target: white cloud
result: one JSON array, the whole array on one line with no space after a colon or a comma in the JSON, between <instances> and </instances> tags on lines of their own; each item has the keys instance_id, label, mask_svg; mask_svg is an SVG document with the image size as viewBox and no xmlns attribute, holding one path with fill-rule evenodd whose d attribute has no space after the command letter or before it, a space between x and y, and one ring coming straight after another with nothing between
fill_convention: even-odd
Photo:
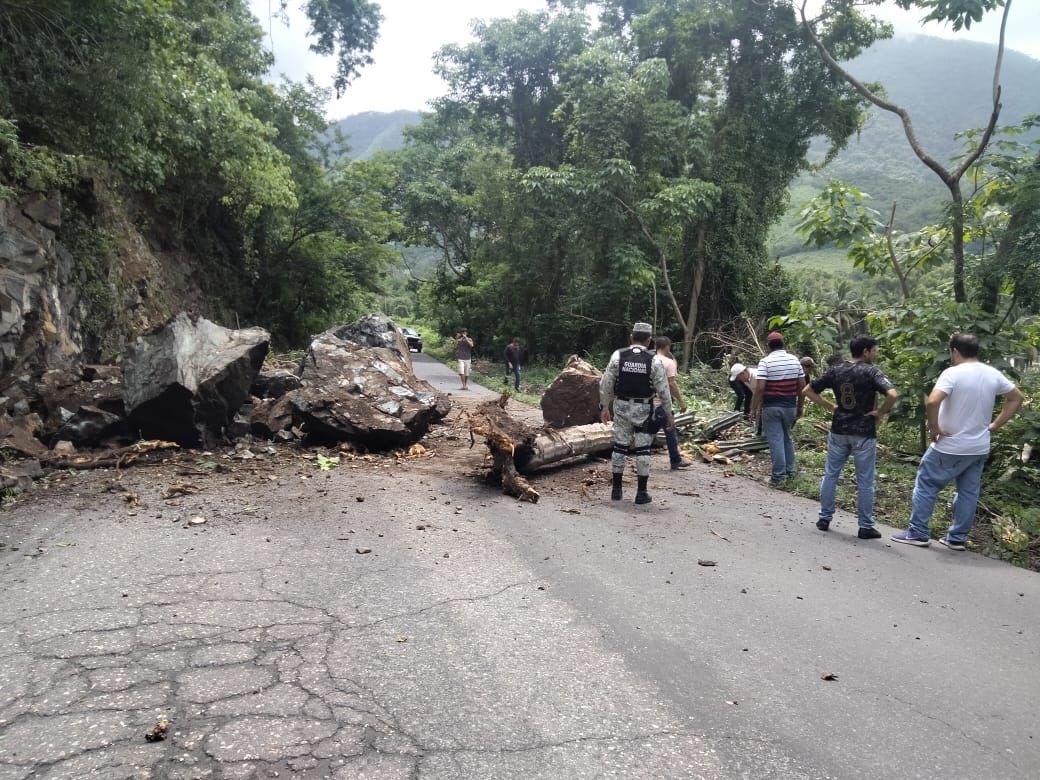
<instances>
[{"instance_id":1,"label":"white cloud","mask_svg":"<svg viewBox=\"0 0 1040 780\"><path fill-rule=\"evenodd\" d=\"M374 64L365 67L343 97L330 103L326 113L331 120L366 111L422 110L431 99L444 94L446 85L433 72L433 55L443 44L470 42L471 20L511 17L521 10L540 10L546 7L542 0L377 0L384 18L380 26L379 39L372 53ZM306 35L309 26L297 0L289 5L290 27L286 28L278 19L269 19L279 6L279 0L250 0L251 8L268 34L267 44L275 56L274 75L283 74L299 82L310 73L321 86L331 86L334 69L331 59L318 57L309 51Z\"/></svg>"},{"instance_id":2,"label":"white cloud","mask_svg":"<svg viewBox=\"0 0 1040 780\"><path fill-rule=\"evenodd\" d=\"M897 8L893 5L886 5L873 11L875 15L893 24L898 34L922 34L951 39L964 39L996 44L999 38L1002 9L986 14L981 21L972 25L970 29L954 32L949 25L940 25L934 22L922 25L920 21L925 14L921 10L905 11ZM1012 0L1005 35L1006 47L1040 60L1040 4L1034 0Z\"/></svg>"},{"instance_id":3,"label":"white cloud","mask_svg":"<svg viewBox=\"0 0 1040 780\"><path fill-rule=\"evenodd\" d=\"M374 63L365 67L343 97L330 103L326 112L331 120L366 111L422 110L431 99L444 94L445 85L433 72L433 55L442 45L471 41L471 20L512 17L520 10L539 10L545 8L545 0L377 0L384 18L373 53ZM306 36L309 25L300 7L302 0L291 0L289 4L290 27L271 17L280 5L279 0L250 0L251 9L268 33L267 44L275 55L274 78L281 74L300 82L309 74L322 86L331 86L335 66L330 58L321 58L310 52ZM991 13L969 30L953 33L948 26L920 24L921 11L901 11L890 4L874 12L892 23L900 34L923 34L996 43L999 31L1000 13ZM1012 0L1007 35L1007 47L1040 59L1040 3L1035 0Z\"/></svg>"}]
</instances>

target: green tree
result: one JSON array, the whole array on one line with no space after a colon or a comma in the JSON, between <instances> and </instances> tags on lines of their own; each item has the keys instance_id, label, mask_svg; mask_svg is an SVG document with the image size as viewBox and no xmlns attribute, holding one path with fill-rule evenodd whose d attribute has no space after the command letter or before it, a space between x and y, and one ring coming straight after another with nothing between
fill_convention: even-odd
<instances>
[{"instance_id":1,"label":"green tree","mask_svg":"<svg viewBox=\"0 0 1040 780\"><path fill-rule=\"evenodd\" d=\"M1001 109L1000 75L1004 49L1004 35L1012 0L895 0L901 8L916 8L929 11L924 20L950 23L954 30L970 27L972 21L978 21L985 12L1004 7L993 78L992 109L988 122L972 153L953 167L948 167L927 152L917 138L909 111L885 98L880 86L863 84L838 62L837 56L844 53L823 39L829 30L846 25L850 15L858 15L857 5L879 5L885 0L828 0L820 15L812 19L806 16L807 0L801 0L799 12L803 28L818 50L822 59L832 71L874 105L899 117L902 123L907 140L915 155L938 176L950 194L951 229L949 239L953 265L953 287L955 300L962 303L968 301L965 283L965 224L964 199L961 182L965 174L984 152L997 123Z\"/></svg>"}]
</instances>

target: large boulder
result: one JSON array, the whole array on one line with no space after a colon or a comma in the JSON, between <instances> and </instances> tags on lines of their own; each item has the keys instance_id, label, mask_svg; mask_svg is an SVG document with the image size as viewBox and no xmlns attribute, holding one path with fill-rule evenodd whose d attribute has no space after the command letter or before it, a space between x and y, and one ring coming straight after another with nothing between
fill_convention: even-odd
<instances>
[{"instance_id":1,"label":"large boulder","mask_svg":"<svg viewBox=\"0 0 1040 780\"><path fill-rule=\"evenodd\" d=\"M194 319L182 312L166 325L137 339L129 348L123 363L124 399L131 425L146 438L158 438L177 442L185 446L196 446L206 438L206 433L220 433L231 424L237 411L250 397L250 388L262 365L269 348L270 336L266 330L258 328L235 330L225 328L203 318Z\"/></svg>"},{"instance_id":2,"label":"large boulder","mask_svg":"<svg viewBox=\"0 0 1040 780\"><path fill-rule=\"evenodd\" d=\"M393 321L381 314L368 314L351 324L332 329L330 333L337 338L364 346L391 349L408 365L410 370L411 362L410 351L405 338Z\"/></svg>"},{"instance_id":3,"label":"large boulder","mask_svg":"<svg viewBox=\"0 0 1040 780\"><path fill-rule=\"evenodd\" d=\"M599 397L599 385L602 375L600 371L576 355L572 355L561 372L543 394L540 403L544 420L550 427L561 428L600 422Z\"/></svg>"},{"instance_id":4,"label":"large boulder","mask_svg":"<svg viewBox=\"0 0 1040 780\"><path fill-rule=\"evenodd\" d=\"M315 337L310 346L301 377L304 387L289 394L297 421L308 437L328 441L348 440L376 450L405 446L416 441L425 434L431 424L443 418L451 410L450 400L413 375L410 365L395 349L365 346L338 338L334 330Z\"/></svg>"}]
</instances>

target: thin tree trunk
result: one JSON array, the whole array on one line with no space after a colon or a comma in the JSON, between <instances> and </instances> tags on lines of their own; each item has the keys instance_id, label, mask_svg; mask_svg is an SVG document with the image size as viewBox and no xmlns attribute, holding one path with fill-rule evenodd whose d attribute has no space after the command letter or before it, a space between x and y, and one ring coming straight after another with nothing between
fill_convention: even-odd
<instances>
[{"instance_id":1,"label":"thin tree trunk","mask_svg":"<svg viewBox=\"0 0 1040 780\"><path fill-rule=\"evenodd\" d=\"M963 200L959 180L948 182L948 188L951 194L952 206L952 240L954 297L956 302L963 303L967 301L965 284L964 249L964 215Z\"/></svg>"},{"instance_id":2,"label":"thin tree trunk","mask_svg":"<svg viewBox=\"0 0 1040 780\"><path fill-rule=\"evenodd\" d=\"M696 328L699 311L699 302L706 272L706 258L704 249L706 237L706 231L703 226L698 228L696 244L694 251L694 263L689 305L687 315L683 322L684 330L684 338L681 369L687 371L690 365L692 356L693 338Z\"/></svg>"},{"instance_id":3,"label":"thin tree trunk","mask_svg":"<svg viewBox=\"0 0 1040 780\"><path fill-rule=\"evenodd\" d=\"M890 220L887 226L886 233L886 243L890 261L899 280L902 293L902 302L905 303L910 299L910 292L906 273L904 272L896 254L893 239L894 222L896 210L896 202L893 203Z\"/></svg>"},{"instance_id":4,"label":"thin tree trunk","mask_svg":"<svg viewBox=\"0 0 1040 780\"><path fill-rule=\"evenodd\" d=\"M837 61L818 36L806 16L807 0L802 0L800 15L803 27L828 67L857 91L861 96L881 109L897 115L901 120L908 143L919 160L939 177L950 191L955 211L953 217L954 294L956 302L965 302L967 298L964 283L964 226L963 199L960 189L960 181L964 174L982 155L986 149L997 123L1002 106L1000 101L1001 95L1000 76L1003 60L1006 27L1012 0L1005 0L1003 11L992 88L992 111L987 124L975 148L954 171L949 170L927 153L918 140L909 112L904 108L881 97L857 79Z\"/></svg>"}]
</instances>

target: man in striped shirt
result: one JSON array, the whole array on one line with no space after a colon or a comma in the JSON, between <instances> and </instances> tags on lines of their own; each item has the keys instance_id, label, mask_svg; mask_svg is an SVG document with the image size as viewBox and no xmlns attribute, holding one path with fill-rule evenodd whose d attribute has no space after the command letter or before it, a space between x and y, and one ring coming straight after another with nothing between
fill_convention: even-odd
<instances>
[{"instance_id":1,"label":"man in striped shirt","mask_svg":"<svg viewBox=\"0 0 1040 780\"><path fill-rule=\"evenodd\" d=\"M797 415L798 400L805 383L805 373L798 358L785 350L782 334L774 331L768 335L767 342L770 352L759 363L751 407L752 419L761 417L762 431L768 442L772 463L770 485L777 486L796 473L796 464L794 446L791 430Z\"/></svg>"}]
</instances>

